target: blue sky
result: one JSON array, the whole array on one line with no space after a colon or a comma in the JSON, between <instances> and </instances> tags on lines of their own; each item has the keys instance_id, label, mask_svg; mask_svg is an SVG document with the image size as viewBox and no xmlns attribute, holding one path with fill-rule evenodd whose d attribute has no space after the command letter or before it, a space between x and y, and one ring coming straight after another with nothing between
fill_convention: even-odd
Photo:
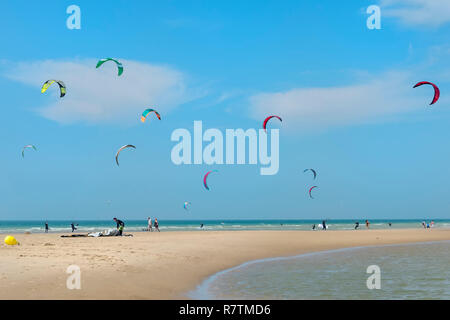
<instances>
[{"instance_id":1,"label":"blue sky","mask_svg":"<svg viewBox=\"0 0 450 320\"><path fill-rule=\"evenodd\" d=\"M349 218L449 218L450 147L450 100L446 93L450 88L450 4L445 0L330 1L137 1L132 5L126 1L86 1L6 2L1 4L0 25L2 44L0 54L0 83L2 90L0 137L2 141L0 219L108 219L116 215L127 219L141 219L150 215L163 219L206 219L291 218L296 219ZM280 170L276 176L261 176L256 165L174 165L169 157L172 148L171 133L178 128L193 129L193 120L202 120L204 128L258 128L267 114L279 114L283 119L280 134ZM41 95L40 86L49 78L59 78L67 84L67 96L60 100L54 87ZM381 30L368 30L366 8L373 3L381 7ZM81 30L68 30L66 8L73 3L81 8ZM95 70L96 60L113 56L124 63L124 74L119 78L112 63ZM411 88L418 81L433 81L441 88L441 99L431 108L432 87ZM151 105L159 110L163 119L140 123L140 112ZM137 149L123 152L120 169L115 165L114 154L123 144L135 144ZM220 172L211 177L211 192L203 188L202 175L213 168ZM315 168L319 174L316 182L302 172L306 168ZM27 150L25 158L20 157L25 144L35 144L39 151ZM311 185L318 185L314 200L308 198L307 191ZM184 200L193 203L189 214L183 210Z\"/></svg>"}]
</instances>

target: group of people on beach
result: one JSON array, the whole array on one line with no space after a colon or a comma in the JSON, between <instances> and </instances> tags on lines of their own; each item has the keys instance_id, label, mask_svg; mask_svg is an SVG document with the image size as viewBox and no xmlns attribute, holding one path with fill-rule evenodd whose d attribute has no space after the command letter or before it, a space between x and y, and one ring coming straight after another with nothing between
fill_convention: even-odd
<instances>
[{"instance_id":1,"label":"group of people on beach","mask_svg":"<svg viewBox=\"0 0 450 320\"><path fill-rule=\"evenodd\" d=\"M152 224L152 220L151 217L148 217L148 224L147 231L152 232L153 232ZM153 225L155 230L156 232L156 229L159 233L160 232L159 228L159 224L157 218L155 218L154 221Z\"/></svg>"},{"instance_id":2,"label":"group of people on beach","mask_svg":"<svg viewBox=\"0 0 450 320\"><path fill-rule=\"evenodd\" d=\"M327 230L328 226L326 224L326 220L323 220L321 225L320 223L317 228L315 224L312 226L312 230L316 230L318 228L323 230ZM357 222L356 220L354 229L357 230L359 228L360 224L358 221ZM369 220L365 220L366 228L369 229L370 225L370 224ZM389 226L391 226L391 223L389 223Z\"/></svg>"},{"instance_id":3,"label":"group of people on beach","mask_svg":"<svg viewBox=\"0 0 450 320\"><path fill-rule=\"evenodd\" d=\"M77 223L76 226L74 222L73 222L71 224L72 233L73 232L78 229L75 227L79 225ZM44 226L45 232L46 233L48 233L49 229L48 221L46 221Z\"/></svg>"},{"instance_id":4,"label":"group of people on beach","mask_svg":"<svg viewBox=\"0 0 450 320\"><path fill-rule=\"evenodd\" d=\"M147 219L148 224L147 231L152 232L154 227L155 231L160 232L159 228L159 224L157 218L155 218L153 224L150 216ZM119 231L119 235L122 235L126 223L116 218L112 218L116 222L117 230ZM324 220L317 227L315 223L312 227L312 230L320 229L325 230L329 229L325 220ZM429 223L422 221L422 225L424 229L429 229L434 227L434 220ZM72 232L76 231L78 224L73 223L72 221L71 226ZM356 231L360 226L360 222L356 220L354 228ZM370 229L370 224L369 220L365 220L366 229ZM45 233L48 233L49 229L48 223L46 220L45 225ZM388 224L390 228L393 223L389 222ZM202 223L200 227L201 229L205 226Z\"/></svg>"},{"instance_id":5,"label":"group of people on beach","mask_svg":"<svg viewBox=\"0 0 450 320\"><path fill-rule=\"evenodd\" d=\"M153 226L155 230L156 231L160 232L159 228L159 224L157 218L154 219L154 222L152 226L152 221L151 217L148 217L148 224L147 231L153 231ZM125 227L125 223L121 220L115 217L113 219L116 224L116 227L119 232L118 234L119 236L123 235L123 231ZM48 221L45 221L44 227L45 233L49 233L49 226ZM75 224L73 221L70 225L73 233L75 230L76 232L78 224Z\"/></svg>"},{"instance_id":6,"label":"group of people on beach","mask_svg":"<svg viewBox=\"0 0 450 320\"><path fill-rule=\"evenodd\" d=\"M153 226L156 232L157 231L160 232L159 228L159 224L157 218L154 219L153 225L152 226L152 221L151 217L148 217L147 221L148 221L147 231L153 232ZM117 225L117 229L119 230L119 234L120 236L124 233L123 232L125 226L124 222L116 218L112 219L115 221Z\"/></svg>"},{"instance_id":7,"label":"group of people on beach","mask_svg":"<svg viewBox=\"0 0 450 320\"><path fill-rule=\"evenodd\" d=\"M422 224L423 228L428 229L433 228L434 226L434 221L429 222L431 223L427 223L424 221L422 221Z\"/></svg>"},{"instance_id":8,"label":"group of people on beach","mask_svg":"<svg viewBox=\"0 0 450 320\"><path fill-rule=\"evenodd\" d=\"M328 228L328 226L326 224L326 220L323 220L322 223L317 226L315 224L312 226L312 230L320 229L324 230L327 230ZM371 228L370 227L370 222L369 220L365 220L365 224L367 229ZM359 221L356 221L355 224L354 229L357 230L360 226L360 225ZM392 223L390 222L388 224L390 228L392 225ZM431 223L434 224L434 222Z\"/></svg>"},{"instance_id":9,"label":"group of people on beach","mask_svg":"<svg viewBox=\"0 0 450 320\"><path fill-rule=\"evenodd\" d=\"M369 220L365 220L365 224L367 229L371 228L370 227L370 223ZM357 221L356 220L354 229L356 230L358 229L360 225L359 221ZM389 224L390 226L390 223Z\"/></svg>"}]
</instances>

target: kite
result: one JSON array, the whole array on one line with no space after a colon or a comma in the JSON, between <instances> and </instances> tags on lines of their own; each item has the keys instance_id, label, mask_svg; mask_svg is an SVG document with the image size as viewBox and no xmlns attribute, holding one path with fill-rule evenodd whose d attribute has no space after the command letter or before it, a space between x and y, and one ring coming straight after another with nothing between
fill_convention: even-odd
<instances>
[{"instance_id":1,"label":"kite","mask_svg":"<svg viewBox=\"0 0 450 320\"><path fill-rule=\"evenodd\" d=\"M25 149L30 148L34 149L35 151L37 150L35 146L33 145L27 145L23 147L22 152L22 156L24 159L24 155Z\"/></svg>"},{"instance_id":2,"label":"kite","mask_svg":"<svg viewBox=\"0 0 450 320\"><path fill-rule=\"evenodd\" d=\"M317 175L317 174L315 170L313 169L305 169L304 172L311 171L313 174L315 180Z\"/></svg>"},{"instance_id":3,"label":"kite","mask_svg":"<svg viewBox=\"0 0 450 320\"><path fill-rule=\"evenodd\" d=\"M144 123L149 113L154 112L159 120L161 120L161 116L160 115L156 110L152 109L146 109L142 114L141 119L142 123L143 121Z\"/></svg>"},{"instance_id":4,"label":"kite","mask_svg":"<svg viewBox=\"0 0 450 320\"><path fill-rule=\"evenodd\" d=\"M208 190L210 190L207 184L207 179L209 175L210 174L214 172L218 172L218 170L214 170L207 172L204 177L203 179L204 187Z\"/></svg>"},{"instance_id":5,"label":"kite","mask_svg":"<svg viewBox=\"0 0 450 320\"><path fill-rule=\"evenodd\" d=\"M117 165L119 166L118 157L120 153L123 149L129 148L133 148L136 149L136 147L132 145L125 145L121 147L117 152L115 157Z\"/></svg>"},{"instance_id":6,"label":"kite","mask_svg":"<svg viewBox=\"0 0 450 320\"><path fill-rule=\"evenodd\" d=\"M118 61L112 58L104 58L99 60L96 66L96 68L98 68L104 63L108 61L112 61L115 62L118 68L118 76L120 76L123 72L123 65Z\"/></svg>"},{"instance_id":7,"label":"kite","mask_svg":"<svg viewBox=\"0 0 450 320\"><path fill-rule=\"evenodd\" d=\"M43 93L47 91L51 84L56 83L59 85L60 91L60 98L64 97L66 93L66 87L63 81L59 80L47 80L43 85L41 89L41 93Z\"/></svg>"},{"instance_id":8,"label":"kite","mask_svg":"<svg viewBox=\"0 0 450 320\"><path fill-rule=\"evenodd\" d=\"M433 86L434 90L434 96L432 102L429 104L432 105L437 102L440 96L440 91L438 87L433 83L425 81L423 81L418 83L412 88L415 88L426 84L429 85Z\"/></svg>"},{"instance_id":9,"label":"kite","mask_svg":"<svg viewBox=\"0 0 450 320\"><path fill-rule=\"evenodd\" d=\"M311 194L311 191L315 188L317 188L317 186L314 186L309 189L309 194L310 198L314 199Z\"/></svg>"},{"instance_id":10,"label":"kite","mask_svg":"<svg viewBox=\"0 0 450 320\"><path fill-rule=\"evenodd\" d=\"M280 120L281 122L282 120L279 116L273 115L268 117L264 120L263 124L263 128L266 132L266 127L269 120L273 118L276 118Z\"/></svg>"},{"instance_id":11,"label":"kite","mask_svg":"<svg viewBox=\"0 0 450 320\"><path fill-rule=\"evenodd\" d=\"M188 210L188 207L191 203L187 201L185 202L184 203L184 209L187 210Z\"/></svg>"}]
</instances>

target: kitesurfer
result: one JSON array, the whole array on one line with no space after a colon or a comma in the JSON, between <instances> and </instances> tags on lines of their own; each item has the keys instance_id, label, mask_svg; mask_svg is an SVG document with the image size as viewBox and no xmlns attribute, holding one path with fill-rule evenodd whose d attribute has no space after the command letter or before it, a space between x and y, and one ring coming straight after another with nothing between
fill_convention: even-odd
<instances>
[{"instance_id":1,"label":"kitesurfer","mask_svg":"<svg viewBox=\"0 0 450 320\"><path fill-rule=\"evenodd\" d=\"M112 219L116 222L118 231L119 231L119 235L122 236L125 224L124 223L124 222L116 218Z\"/></svg>"},{"instance_id":2,"label":"kitesurfer","mask_svg":"<svg viewBox=\"0 0 450 320\"><path fill-rule=\"evenodd\" d=\"M151 231L153 231L152 226L152 222L151 217L148 217L148 226L147 231L153 232Z\"/></svg>"}]
</instances>

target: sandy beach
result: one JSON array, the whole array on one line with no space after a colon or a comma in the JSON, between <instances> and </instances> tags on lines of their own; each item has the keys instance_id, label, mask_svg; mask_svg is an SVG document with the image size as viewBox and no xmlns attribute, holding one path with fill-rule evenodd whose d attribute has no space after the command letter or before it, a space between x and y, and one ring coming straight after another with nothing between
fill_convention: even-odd
<instances>
[{"instance_id":1,"label":"sandy beach","mask_svg":"<svg viewBox=\"0 0 450 320\"><path fill-rule=\"evenodd\" d=\"M251 260L271 257L290 256L310 252L350 247L446 240L450 240L450 229L436 229L430 230L419 229L328 231L240 231L182 232L135 232L132 237L76 238L61 238L59 234L14 234L21 246L0 245L0 299L186 299L186 293L193 289L209 276L215 273ZM78 265L81 270L81 290L68 290L66 286L67 275L66 270L69 265Z\"/></svg>"}]
</instances>

